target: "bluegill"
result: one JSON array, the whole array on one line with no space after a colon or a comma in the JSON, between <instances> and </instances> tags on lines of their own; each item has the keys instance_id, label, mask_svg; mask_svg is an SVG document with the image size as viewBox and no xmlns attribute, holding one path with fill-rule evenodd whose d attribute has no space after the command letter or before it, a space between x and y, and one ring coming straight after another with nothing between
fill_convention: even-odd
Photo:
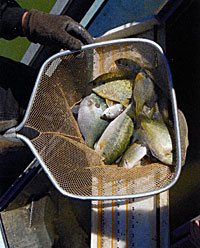
<instances>
[{"instance_id":1,"label":"bluegill","mask_svg":"<svg viewBox=\"0 0 200 248\"><path fill-rule=\"evenodd\" d=\"M134 80L136 76L141 69L141 67L136 63L133 60L125 58L121 58L117 60L112 64L112 65L109 71L111 72L118 73L122 75L126 78L132 79Z\"/></svg>"},{"instance_id":2,"label":"bluegill","mask_svg":"<svg viewBox=\"0 0 200 248\"><path fill-rule=\"evenodd\" d=\"M157 98L154 88L154 84L153 82L147 74L143 72L141 72L137 74L135 81L135 86L133 90L133 95L136 105L136 115L140 114L143 110L144 105L146 104L151 106L153 105Z\"/></svg>"},{"instance_id":3,"label":"bluegill","mask_svg":"<svg viewBox=\"0 0 200 248\"><path fill-rule=\"evenodd\" d=\"M96 145L95 149L97 153L101 155L105 158L104 162L106 163L104 164L111 164L124 152L128 145L134 129L134 124L132 118L132 104L131 104L126 108L127 109L123 112L109 124L103 133Z\"/></svg>"},{"instance_id":4,"label":"bluegill","mask_svg":"<svg viewBox=\"0 0 200 248\"><path fill-rule=\"evenodd\" d=\"M90 82L89 81L89 85L94 86L94 87L99 86L106 83L111 81L120 80L127 79L127 77L123 75L122 75L119 73L112 72L108 72L108 73L103 74L99 76L95 79Z\"/></svg>"},{"instance_id":5,"label":"bluegill","mask_svg":"<svg viewBox=\"0 0 200 248\"><path fill-rule=\"evenodd\" d=\"M137 142L138 143L133 143L125 152L119 165L121 167L127 168L131 168L137 164L147 153L147 149L145 145L142 144Z\"/></svg>"},{"instance_id":6,"label":"bluegill","mask_svg":"<svg viewBox=\"0 0 200 248\"><path fill-rule=\"evenodd\" d=\"M157 159L166 164L171 165L173 161L173 157L172 150L173 149L172 144L172 140L170 134L166 125L162 119L157 120L153 120L148 118L145 116L140 116L140 124L142 129L140 134L147 144L153 156L155 156Z\"/></svg>"},{"instance_id":7,"label":"bluegill","mask_svg":"<svg viewBox=\"0 0 200 248\"><path fill-rule=\"evenodd\" d=\"M106 83L117 80L129 79L134 80L137 74L141 69L141 67L133 61L134 60L123 58L121 58L117 60L111 65L111 67L108 72L101 75L96 78L90 82L89 81L89 85L94 86L99 86Z\"/></svg>"},{"instance_id":8,"label":"bluegill","mask_svg":"<svg viewBox=\"0 0 200 248\"><path fill-rule=\"evenodd\" d=\"M107 107L105 100L93 93L92 94L84 98L80 104L79 108L78 117L77 121L81 132L84 138L86 143L89 147L93 148L95 142L100 136L103 132L109 123L109 122L100 118L100 117Z\"/></svg>"},{"instance_id":9,"label":"bluegill","mask_svg":"<svg viewBox=\"0 0 200 248\"><path fill-rule=\"evenodd\" d=\"M123 112L123 105L119 104L115 104L115 105L108 107L103 113L101 117L103 119L110 120L115 118Z\"/></svg>"},{"instance_id":10,"label":"bluegill","mask_svg":"<svg viewBox=\"0 0 200 248\"><path fill-rule=\"evenodd\" d=\"M103 98L117 102L127 107L130 101L132 95L133 81L131 80L126 79L122 80L117 80L109 82L92 89L95 93Z\"/></svg>"}]
</instances>

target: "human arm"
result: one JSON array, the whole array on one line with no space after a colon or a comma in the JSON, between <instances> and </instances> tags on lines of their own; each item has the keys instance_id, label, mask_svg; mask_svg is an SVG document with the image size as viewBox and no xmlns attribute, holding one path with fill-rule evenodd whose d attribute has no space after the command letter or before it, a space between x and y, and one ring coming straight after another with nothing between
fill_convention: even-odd
<instances>
[{"instance_id":1,"label":"human arm","mask_svg":"<svg viewBox=\"0 0 200 248\"><path fill-rule=\"evenodd\" d=\"M0 7L1 11L0 20L0 37L10 40L15 38L18 36L23 36L27 37L30 41L35 43L39 43L43 45L57 46L61 48L68 49L78 49L84 44L92 43L93 39L91 35L78 23L71 18L67 16L55 15L48 14L37 10L33 10L29 11L21 8L15 1L0 0ZM10 6L10 2L12 2L12 6ZM5 6L2 8L3 4Z\"/></svg>"},{"instance_id":2,"label":"human arm","mask_svg":"<svg viewBox=\"0 0 200 248\"><path fill-rule=\"evenodd\" d=\"M11 40L19 36L23 36L21 22L23 14L28 10L22 8L18 5L16 1L0 0L0 37L9 40Z\"/></svg>"}]
</instances>

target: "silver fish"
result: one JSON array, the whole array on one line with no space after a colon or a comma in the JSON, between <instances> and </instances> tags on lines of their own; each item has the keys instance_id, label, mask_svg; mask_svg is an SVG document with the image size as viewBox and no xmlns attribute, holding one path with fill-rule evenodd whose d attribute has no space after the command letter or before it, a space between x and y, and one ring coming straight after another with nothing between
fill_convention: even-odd
<instances>
[{"instance_id":1,"label":"silver fish","mask_svg":"<svg viewBox=\"0 0 200 248\"><path fill-rule=\"evenodd\" d=\"M121 104L116 104L112 106L107 108L103 113L101 117L103 119L109 120L114 119L120 114L123 112L123 105Z\"/></svg>"},{"instance_id":2,"label":"silver fish","mask_svg":"<svg viewBox=\"0 0 200 248\"><path fill-rule=\"evenodd\" d=\"M93 93L92 94L84 98L80 104L77 121L81 132L84 138L86 143L89 147L93 148L95 142L100 136L103 132L109 123L109 122L100 118L100 117L107 107L105 100Z\"/></svg>"},{"instance_id":3,"label":"silver fish","mask_svg":"<svg viewBox=\"0 0 200 248\"><path fill-rule=\"evenodd\" d=\"M143 145L139 143L133 143L125 152L119 165L121 167L127 168L131 168L135 165L147 154L147 150L146 146Z\"/></svg>"},{"instance_id":4,"label":"silver fish","mask_svg":"<svg viewBox=\"0 0 200 248\"><path fill-rule=\"evenodd\" d=\"M105 158L104 163L107 164L112 164L125 150L128 144L133 133L134 125L132 118L132 106L131 104L126 108L127 109L123 112L116 118L111 122L105 130L97 143L95 150L98 154L102 155Z\"/></svg>"}]
</instances>

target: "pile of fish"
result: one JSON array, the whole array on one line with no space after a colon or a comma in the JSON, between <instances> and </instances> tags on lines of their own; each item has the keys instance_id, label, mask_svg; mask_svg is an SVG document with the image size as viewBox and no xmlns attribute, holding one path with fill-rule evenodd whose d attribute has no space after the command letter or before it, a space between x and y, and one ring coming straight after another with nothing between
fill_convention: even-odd
<instances>
[{"instance_id":1,"label":"pile of fish","mask_svg":"<svg viewBox=\"0 0 200 248\"><path fill-rule=\"evenodd\" d=\"M116 164L121 167L127 168L131 168L136 165L142 164L142 160L149 159L153 161L157 160L169 165L173 163L173 151L172 140L166 120L159 109L159 97L155 89L156 85L150 77L140 66L130 59L122 58L115 61L108 73L103 74L88 84L92 87L92 92L83 99L78 107L77 120L80 130L87 145L98 153L104 157L104 164Z\"/></svg>"}]
</instances>

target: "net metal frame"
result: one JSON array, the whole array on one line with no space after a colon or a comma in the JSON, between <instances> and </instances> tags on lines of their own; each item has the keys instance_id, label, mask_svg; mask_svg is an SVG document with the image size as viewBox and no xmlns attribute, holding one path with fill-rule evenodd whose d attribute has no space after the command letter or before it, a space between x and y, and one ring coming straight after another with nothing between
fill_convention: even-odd
<instances>
[{"instance_id":1,"label":"net metal frame","mask_svg":"<svg viewBox=\"0 0 200 248\"><path fill-rule=\"evenodd\" d=\"M135 192L130 194L126 189L126 184L124 189L118 189L118 194L112 193L112 182L110 186L109 193L104 194L101 189L97 192L86 195L73 193L63 189L57 181L52 173L49 169L40 153L36 148L31 140L27 137L19 133L21 129L25 126L31 114L32 108L34 104L34 101L37 101L36 97L38 88L40 84L42 76L49 66L50 64L55 63L64 57L70 56L78 51L66 51L60 52L56 54L51 57L45 62L41 68L39 73L33 90L32 95L23 120L17 127L10 129L7 133L8 136L15 137L21 140L26 143L33 153L39 162L53 184L63 195L74 198L78 199L87 200L104 200L125 199L132 198L145 197L153 195L158 194L171 188L177 181L180 175L181 171L181 160L180 137L180 133L178 121L177 107L175 91L173 85L172 78L169 65L166 57L162 48L158 44L151 40L140 38L128 38L102 42L86 45L81 48L80 52L94 51L96 49L103 48L107 46L122 46L125 44L143 44L141 45L152 47L152 50L156 51L159 55L163 61L165 67L166 75L166 79L168 83L168 87L171 104L175 137L176 157L176 169L174 173L172 178L169 183L163 185L163 187L157 188L153 190L149 190L142 192ZM99 185L103 182L97 182L99 188L105 187L103 185ZM72 187L76 188L76 180L72 186ZM76 143L76 140L72 141ZM51 154L49 152L49 157ZM112 173L112 170L109 171Z\"/></svg>"}]
</instances>

